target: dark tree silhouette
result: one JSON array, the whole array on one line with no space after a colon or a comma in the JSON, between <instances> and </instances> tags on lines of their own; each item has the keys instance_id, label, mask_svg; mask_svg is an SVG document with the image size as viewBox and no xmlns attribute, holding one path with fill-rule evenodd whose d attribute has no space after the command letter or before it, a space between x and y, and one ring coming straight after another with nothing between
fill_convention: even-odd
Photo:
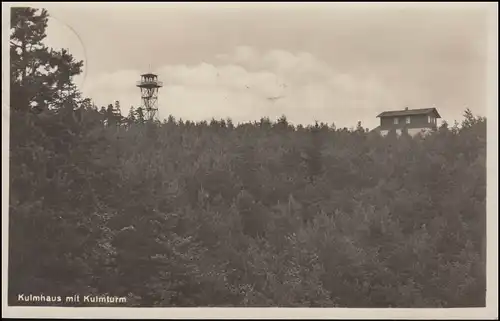
<instances>
[{"instance_id":1,"label":"dark tree silhouette","mask_svg":"<svg viewBox=\"0 0 500 321\"><path fill-rule=\"evenodd\" d=\"M11 69L10 73L11 79L11 106L14 110L27 111L35 109L39 112L48 108L59 108L72 105L64 105L65 100L73 101L79 98L79 93L72 81L72 77L81 73L83 61L75 61L73 56L63 49L59 51L46 47L42 42L45 38L48 19L48 12L44 9L39 9L20 7L11 8L11 28L10 49Z\"/></svg>"}]
</instances>

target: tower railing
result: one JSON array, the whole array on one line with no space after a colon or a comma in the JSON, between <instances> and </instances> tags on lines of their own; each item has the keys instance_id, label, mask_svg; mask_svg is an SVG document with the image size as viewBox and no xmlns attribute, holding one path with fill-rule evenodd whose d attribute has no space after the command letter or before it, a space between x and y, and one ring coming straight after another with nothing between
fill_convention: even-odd
<instances>
[{"instance_id":1,"label":"tower railing","mask_svg":"<svg viewBox=\"0 0 500 321\"><path fill-rule=\"evenodd\" d=\"M137 86L146 85L154 85L160 87L164 86L162 81L137 81L136 84Z\"/></svg>"}]
</instances>

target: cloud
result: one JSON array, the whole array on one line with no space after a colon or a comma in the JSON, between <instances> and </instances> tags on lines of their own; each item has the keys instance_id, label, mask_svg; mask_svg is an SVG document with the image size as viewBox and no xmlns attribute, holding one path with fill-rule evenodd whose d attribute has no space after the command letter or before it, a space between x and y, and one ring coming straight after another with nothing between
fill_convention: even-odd
<instances>
[{"instance_id":1,"label":"cloud","mask_svg":"<svg viewBox=\"0 0 500 321\"><path fill-rule=\"evenodd\" d=\"M376 115L383 110L399 109L406 105L412 108L424 108L436 104L442 117L451 122L461 118L466 104L476 113L486 114L488 22L487 10L465 7L461 9L424 7L419 9L356 6L340 7L310 6L277 10L261 7L249 10L222 8L211 10L199 9L128 7L97 9L93 6L69 6L51 5L47 44L55 48L69 48L76 58L84 60L87 77L79 77L77 84L101 105L119 99L124 109L139 104L139 92L134 83L150 62L165 84L160 93L161 116L170 114L196 118L220 115L247 120L284 113L295 122L309 122L315 119L327 122L335 121L339 126L349 126L360 120L369 127L377 126ZM273 103L262 97L280 94L280 83L287 83L286 97ZM248 83L251 89L242 90ZM143 21L136 25L129 21ZM247 46L240 46L243 38Z\"/></svg>"},{"instance_id":2,"label":"cloud","mask_svg":"<svg viewBox=\"0 0 500 321\"><path fill-rule=\"evenodd\" d=\"M194 120L208 120L212 118L232 118L234 122L253 121L265 116L275 119L284 113L291 122L307 124L315 121L334 122L341 126L354 126L358 120L371 125L376 125L376 114L380 108L395 101L391 92L381 80L374 76L364 77L339 73L310 53L275 50L260 52L251 47L241 46L228 53L222 53L214 57L211 62L204 62L194 65L165 65L155 70L164 84L159 93L159 110L160 118L165 118L170 114L178 118ZM126 114L131 105L136 106L140 104L139 89L135 86L141 72L137 70L124 70L87 77L83 93L92 98L99 105L106 105L117 100L121 101L122 113Z\"/></svg>"}]
</instances>

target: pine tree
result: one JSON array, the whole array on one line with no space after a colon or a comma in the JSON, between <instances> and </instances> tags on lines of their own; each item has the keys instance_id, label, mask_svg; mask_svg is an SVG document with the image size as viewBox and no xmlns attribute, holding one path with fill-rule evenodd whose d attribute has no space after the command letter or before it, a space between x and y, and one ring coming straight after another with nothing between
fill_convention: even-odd
<instances>
[{"instance_id":1,"label":"pine tree","mask_svg":"<svg viewBox=\"0 0 500 321\"><path fill-rule=\"evenodd\" d=\"M64 102L78 98L80 94L72 81L72 77L81 73L84 61L75 61L74 57L64 49L59 51L44 46L43 41L46 37L46 30L49 16L46 10L26 7L11 8L11 28L10 47L11 67L10 71L11 81L11 105L14 110L25 111L42 111L49 108L59 109L64 106ZM74 104L65 104L70 107Z\"/></svg>"},{"instance_id":2,"label":"pine tree","mask_svg":"<svg viewBox=\"0 0 500 321\"><path fill-rule=\"evenodd\" d=\"M364 133L364 129L361 122L362 121L358 121L357 123L356 130L357 133Z\"/></svg>"},{"instance_id":3,"label":"pine tree","mask_svg":"<svg viewBox=\"0 0 500 321\"><path fill-rule=\"evenodd\" d=\"M234 125L232 120L231 118L227 118L226 122L227 126L227 128L232 129L234 129Z\"/></svg>"},{"instance_id":4,"label":"pine tree","mask_svg":"<svg viewBox=\"0 0 500 321\"><path fill-rule=\"evenodd\" d=\"M136 114L138 122L140 123L144 123L145 121L144 108L140 107L139 106L136 110Z\"/></svg>"},{"instance_id":5,"label":"pine tree","mask_svg":"<svg viewBox=\"0 0 500 321\"><path fill-rule=\"evenodd\" d=\"M115 101L114 108L114 113L117 115L121 115L121 108L120 103L119 101Z\"/></svg>"},{"instance_id":6,"label":"pine tree","mask_svg":"<svg viewBox=\"0 0 500 321\"><path fill-rule=\"evenodd\" d=\"M289 128L289 125L287 117L284 114L277 119L277 121L274 126L275 128L279 128L285 130Z\"/></svg>"},{"instance_id":7,"label":"pine tree","mask_svg":"<svg viewBox=\"0 0 500 321\"><path fill-rule=\"evenodd\" d=\"M260 128L265 129L271 128L272 125L270 119L267 117L262 117L259 124Z\"/></svg>"},{"instance_id":8,"label":"pine tree","mask_svg":"<svg viewBox=\"0 0 500 321\"><path fill-rule=\"evenodd\" d=\"M135 115L136 113L133 106L131 106L127 118L128 123L131 124L136 122L136 117Z\"/></svg>"},{"instance_id":9,"label":"pine tree","mask_svg":"<svg viewBox=\"0 0 500 321\"><path fill-rule=\"evenodd\" d=\"M119 101L115 101L114 107L113 109L113 113L115 118L118 125L121 125L123 121L123 116L122 116L120 103Z\"/></svg>"},{"instance_id":10,"label":"pine tree","mask_svg":"<svg viewBox=\"0 0 500 321\"><path fill-rule=\"evenodd\" d=\"M462 122L462 128L468 128L472 127L478 123L479 123L485 120L483 118L479 116L476 117L468 107L464 112L464 119Z\"/></svg>"},{"instance_id":11,"label":"pine tree","mask_svg":"<svg viewBox=\"0 0 500 321\"><path fill-rule=\"evenodd\" d=\"M107 108L106 107L105 118L108 126L115 125L116 123L116 119L114 113L114 109L112 104L109 104Z\"/></svg>"}]
</instances>

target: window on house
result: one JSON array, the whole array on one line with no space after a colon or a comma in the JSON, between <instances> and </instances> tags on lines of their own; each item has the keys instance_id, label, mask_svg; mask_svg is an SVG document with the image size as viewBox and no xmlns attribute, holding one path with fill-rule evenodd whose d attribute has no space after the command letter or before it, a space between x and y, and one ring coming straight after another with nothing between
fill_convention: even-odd
<instances>
[{"instance_id":1,"label":"window on house","mask_svg":"<svg viewBox=\"0 0 500 321\"><path fill-rule=\"evenodd\" d=\"M432 123L432 117L430 116L428 116L428 123Z\"/></svg>"},{"instance_id":2,"label":"window on house","mask_svg":"<svg viewBox=\"0 0 500 321\"><path fill-rule=\"evenodd\" d=\"M410 119L412 119L408 116L407 118L406 116L406 124L410 124Z\"/></svg>"},{"instance_id":3,"label":"window on house","mask_svg":"<svg viewBox=\"0 0 500 321\"><path fill-rule=\"evenodd\" d=\"M399 123L399 119L398 118L394 118L394 124L398 124Z\"/></svg>"}]
</instances>

